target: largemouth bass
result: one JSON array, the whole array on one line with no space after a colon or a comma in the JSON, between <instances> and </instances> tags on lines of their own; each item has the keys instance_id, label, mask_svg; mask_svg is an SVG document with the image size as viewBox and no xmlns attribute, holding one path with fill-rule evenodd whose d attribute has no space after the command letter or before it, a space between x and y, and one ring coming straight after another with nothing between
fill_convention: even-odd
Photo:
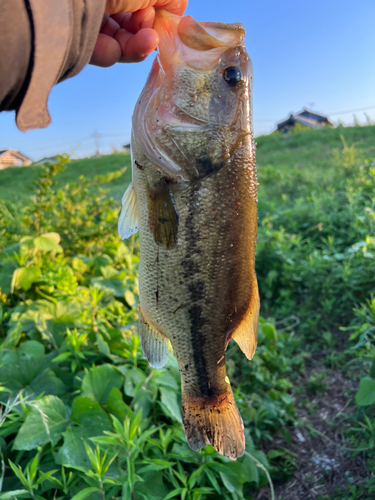
<instances>
[{"instance_id":1,"label":"largemouth bass","mask_svg":"<svg viewBox=\"0 0 375 500\"><path fill-rule=\"evenodd\" d=\"M229 340L234 339L248 359L252 359L256 346L259 306L259 297L254 265L257 228L257 205L255 155L252 131L252 110L251 105L252 67L243 42L245 32L242 24L198 23L189 16L180 17L158 10L154 27L160 35L159 51L146 84L135 107L131 142L132 160L132 183L124 194L119 224L120 235L124 239L139 230L140 246L139 282L140 286L139 333L144 354L151 366L161 368L168 360L168 340L173 348L180 370L182 385L182 410L184 430L190 447L195 451L211 443L221 455L235 459L244 453L245 444L242 420L235 403L225 366L225 354Z\"/></svg>"}]
</instances>

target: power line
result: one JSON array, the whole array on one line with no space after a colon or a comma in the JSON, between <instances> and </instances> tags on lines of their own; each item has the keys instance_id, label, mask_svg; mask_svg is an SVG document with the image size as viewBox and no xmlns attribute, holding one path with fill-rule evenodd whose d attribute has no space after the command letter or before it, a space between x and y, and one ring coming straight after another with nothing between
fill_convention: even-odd
<instances>
[{"instance_id":1,"label":"power line","mask_svg":"<svg viewBox=\"0 0 375 500\"><path fill-rule=\"evenodd\" d=\"M374 106L370 106L362 108L360 108L345 110L329 112L325 113L330 116L331 116L356 112L365 111L373 109L375 109L375 104ZM278 121L280 119L270 119L260 120L254 119L254 122L261 123L274 123Z\"/></svg>"},{"instance_id":2,"label":"power line","mask_svg":"<svg viewBox=\"0 0 375 500\"><path fill-rule=\"evenodd\" d=\"M327 113L330 115L334 115L350 113L355 112L364 111L368 110L375 109L375 105L373 106L372 106L364 108L359 108L342 111L331 112Z\"/></svg>"}]
</instances>

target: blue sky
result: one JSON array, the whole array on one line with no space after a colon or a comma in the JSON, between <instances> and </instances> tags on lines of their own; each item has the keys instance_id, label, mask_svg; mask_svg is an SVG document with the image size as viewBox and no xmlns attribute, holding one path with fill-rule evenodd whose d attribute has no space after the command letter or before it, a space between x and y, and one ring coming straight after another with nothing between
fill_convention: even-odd
<instances>
[{"instance_id":1,"label":"blue sky","mask_svg":"<svg viewBox=\"0 0 375 500\"><path fill-rule=\"evenodd\" d=\"M355 115L359 122L366 123L365 111L375 123L375 0L283 0L190 0L187 13L202 21L242 22L247 30L246 47L254 65L254 94L253 98L255 135L272 132L276 123L292 112L297 112L304 107L328 114L333 121L352 125ZM94 131L101 134L99 141L102 151L106 153L129 142L133 107L144 84L154 56L150 55L146 62L130 65L118 64L111 68L105 69L88 66L76 77L57 86L51 92L49 106L53 121L49 128L21 133L15 126L13 113L0 113L0 149L11 148L18 149L35 160L59 152L67 152L78 157L89 156L95 153Z\"/></svg>"}]
</instances>

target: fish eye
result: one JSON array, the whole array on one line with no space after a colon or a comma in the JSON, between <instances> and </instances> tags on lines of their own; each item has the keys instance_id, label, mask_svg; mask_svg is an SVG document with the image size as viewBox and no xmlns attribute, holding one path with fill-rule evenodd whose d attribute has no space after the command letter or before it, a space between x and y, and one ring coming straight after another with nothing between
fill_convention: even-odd
<instances>
[{"instance_id":1,"label":"fish eye","mask_svg":"<svg viewBox=\"0 0 375 500\"><path fill-rule=\"evenodd\" d=\"M233 87L238 86L243 80L243 75L242 70L238 67L233 66L225 69L223 75L225 82L229 85Z\"/></svg>"}]
</instances>

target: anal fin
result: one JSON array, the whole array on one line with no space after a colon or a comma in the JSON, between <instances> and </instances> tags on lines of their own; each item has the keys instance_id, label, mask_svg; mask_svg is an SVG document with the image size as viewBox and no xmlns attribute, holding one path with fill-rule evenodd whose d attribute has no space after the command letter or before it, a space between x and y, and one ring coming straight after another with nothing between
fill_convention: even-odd
<instances>
[{"instance_id":1,"label":"anal fin","mask_svg":"<svg viewBox=\"0 0 375 500\"><path fill-rule=\"evenodd\" d=\"M130 183L122 198L122 207L119 219L118 226L118 231L120 236L123 240L138 232L138 211L136 195L132 183Z\"/></svg>"},{"instance_id":2,"label":"anal fin","mask_svg":"<svg viewBox=\"0 0 375 500\"><path fill-rule=\"evenodd\" d=\"M259 317L259 312L260 304L258 287L256 278L253 285L253 292L248 309L244 317L232 334L231 338L235 340L241 350L250 361L253 358L257 344L257 337Z\"/></svg>"},{"instance_id":3,"label":"anal fin","mask_svg":"<svg viewBox=\"0 0 375 500\"><path fill-rule=\"evenodd\" d=\"M141 347L144 354L150 365L154 368L161 368L168 362L168 346L169 346L167 337L156 329L151 322L146 319L140 306L139 311L139 334L141 342Z\"/></svg>"}]
</instances>

